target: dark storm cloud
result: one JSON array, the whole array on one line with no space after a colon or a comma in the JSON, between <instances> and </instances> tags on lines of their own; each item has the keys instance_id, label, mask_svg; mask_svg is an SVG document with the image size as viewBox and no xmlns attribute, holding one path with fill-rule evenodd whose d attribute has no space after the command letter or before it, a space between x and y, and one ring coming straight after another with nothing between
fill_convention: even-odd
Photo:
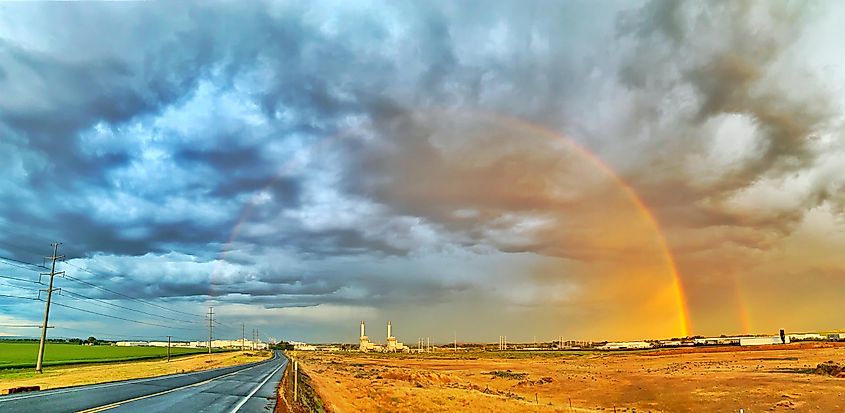
<instances>
[{"instance_id":1,"label":"dark storm cloud","mask_svg":"<svg viewBox=\"0 0 845 413\"><path fill-rule=\"evenodd\" d=\"M96 191L107 193L117 189L108 175L138 159L138 137L130 135L114 138L123 140L118 148L106 153L88 147L79 134L99 124L119 126L160 113L164 108L182 101L195 90L200 80L211 77L214 70L234 75L242 65L251 65L267 29L277 25L266 18L260 6L233 9L175 4L169 12L152 6L103 7L79 4L45 9L42 22L60 19L64 12L74 14L82 21L117 31L109 43L113 48L99 46L101 38L86 31L73 32L65 41L79 48L92 47L79 55L67 55L65 50L37 50L17 45L7 39L0 39L0 66L3 70L2 88L7 91L0 101L0 122L5 132L15 137L21 150L29 150L44 162L44 166L27 174L21 190L51 207L33 208L30 200L15 194L2 207L3 215L13 219L16 224L49 228L52 238L73 241L78 249L88 255L99 252L139 255L149 251L161 251L163 241L199 246L221 239L232 222L226 220L214 229L204 223L188 220L167 223L137 222L129 225L145 227L146 237L137 238L120 235L126 224L96 222L89 210L80 209L80 202L66 202ZM177 163L181 152L196 155L191 159L222 171L208 187L211 198L226 198L260 189L274 177L257 162L260 148L246 148L234 154L182 150L174 143ZM288 203L295 201L298 184L292 180L281 180L269 187ZM140 32L124 22L113 28L113 13L145 28ZM29 246L36 243L18 236L13 242ZM161 198L170 194L146 194L151 199ZM223 20L232 31L223 31L219 25ZM7 6L8 13L25 12ZM223 84L232 80L223 76Z\"/></svg>"},{"instance_id":2,"label":"dark storm cloud","mask_svg":"<svg viewBox=\"0 0 845 413\"><path fill-rule=\"evenodd\" d=\"M558 34L560 21L571 20L570 11L556 8L541 16L508 7L492 8L476 19L455 8L424 7L404 23L415 35L407 38L419 53L404 61L383 15L358 15L330 34L304 22L306 9L284 6L281 13L268 13L273 7L258 2L247 7L180 5L166 19L161 9L150 6L132 6L135 15L127 18L159 28L162 33L146 38L130 30L117 37L118 48L100 51L82 60L28 50L4 40L4 80L24 74L50 86L42 108L4 106L2 120L5 126L28 141L27 147L45 156L56 148L65 156L48 160L50 167L29 176L30 183L40 182L39 191L55 190L58 176L72 181L75 190L84 191L86 185L109 188L106 173L129 163L137 154L125 150L97 155L83 151L75 135L99 122L116 125L159 113L166 107L186 100L204 78L224 88L234 85L239 76L259 68L261 82L250 86L272 128L282 133L303 132L310 134L334 131L345 116L362 114L378 125L391 121L395 114L418 106L467 104L510 113L552 125L567 114L567 96L584 91L574 80L590 69L554 47L572 46ZM719 113L744 113L754 118L768 139L764 154L712 185L722 192L743 188L771 169L788 170L805 166L814 159L807 143L810 133L829 116L822 94L810 94L803 100L790 99L781 91L756 93L758 83L771 84L764 76L805 23L800 9L779 11L780 6L771 6L769 27L754 27L749 4L703 5L657 1L622 16L620 33L634 38L633 58L620 64L621 82L652 96L681 84L692 85L700 100L695 116L681 120L692 127ZM263 210L297 206L304 184L291 177L274 181L260 145L239 143L237 135L215 137L229 147L208 148L172 145L173 161L186 170L206 167L216 172L197 189L207 191L208 201L256 192L272 181L273 202ZM94 251L136 253L161 250L162 237L175 236L176 242L201 247L204 242L218 242L234 221L228 220L210 228L189 220L154 229L146 240L124 239L113 229L85 244ZM287 228L301 251L330 255L375 250L399 255L408 252L350 228L314 231ZM452 217L448 204L436 217L419 210L420 202L400 199L389 189L369 194L409 215L421 214L453 226L467 225L467 220ZM124 10L110 6L103 10L84 6L73 11L94 22ZM667 182L658 177L656 184L661 192L688 193L693 199L714 195L712 190L662 191ZM701 223L729 219L726 212L701 210ZM361 191L366 177L349 172L353 193ZM475 54L465 46L477 38L492 46ZM285 110L293 113L294 121L283 124L271 120ZM700 43L710 35L720 36L713 51ZM504 38L487 27L484 22L502 23ZM425 147L404 148L418 158L427 153ZM24 209L7 213L26 222ZM373 156L368 148L360 148L362 159ZM509 104L515 100L529 103L518 109ZM273 219L272 214L252 217L257 221ZM94 42L91 37L79 36L80 44ZM31 222L47 226L51 221L42 218ZM249 129L236 128L233 133L249 135ZM633 176L650 171L629 171ZM642 187L649 200L649 185ZM62 211L67 217L79 211ZM154 200L164 194L149 194Z\"/></svg>"},{"instance_id":3,"label":"dark storm cloud","mask_svg":"<svg viewBox=\"0 0 845 413\"><path fill-rule=\"evenodd\" d=\"M281 177L269 175L277 166L278 161L274 162L267 160L260 147L237 147L215 150L205 150L185 149L175 154L175 160L181 165L195 164L201 166L206 166L215 171L216 175L214 180L207 182L209 195L216 198L230 198L239 194L256 192L261 190L265 190L274 195L274 205L294 206L298 203L300 194L302 190L302 183L297 179L290 177Z\"/></svg>"},{"instance_id":4,"label":"dark storm cloud","mask_svg":"<svg viewBox=\"0 0 845 413\"><path fill-rule=\"evenodd\" d=\"M277 307L337 305L401 308L408 302L447 302L470 290L488 293L498 271L522 274L524 269L492 270L458 262L453 273L440 270L441 252L456 249L470 257L538 255L587 261L634 256L638 250L627 243L604 244L605 236L629 225L607 217L625 203L606 194L605 182L593 182L580 159L527 127L513 127L512 115L573 139L618 170L668 229L672 247L684 256L721 249L770 251L803 220L809 208L832 203L845 206L836 172L809 178L811 189L795 195L801 202L765 212L733 205L752 188L812 172L824 159L818 137L840 113L821 81L803 73L797 43L814 15L784 3L652 1L642 6L623 3L600 6L569 3L490 4L464 8L451 3L362 5L277 3L81 4L0 6L0 56L0 151L12 153L12 161L0 163L0 242L13 245L8 254L34 261L51 240L63 240L68 255L104 274L103 281L120 292L197 303L206 299ZM735 114L754 137L739 157L723 164L712 132ZM529 294L521 302L547 302ZM521 282L502 289L523 291Z\"/></svg>"},{"instance_id":5,"label":"dark storm cloud","mask_svg":"<svg viewBox=\"0 0 845 413\"><path fill-rule=\"evenodd\" d=\"M663 181L651 189L647 183L642 189L658 208L672 205L671 197L688 207L692 200L707 198L725 198L752 185L765 177L781 177L813 166L820 153L814 146L817 136L832 125L839 112L828 90L820 80L807 73L795 59L794 45L809 25L817 7L794 3L720 2L705 4L691 2L653 1L641 9L622 15L619 28L624 40L632 38L635 44L630 57L620 68L620 78L626 85L641 93L647 106L655 110L638 128L660 128L654 125L665 120L666 114L658 111L662 101L688 86L694 93L693 111L676 115L676 126L657 138L657 142L672 142L673 152L658 160L667 169L681 170L688 154L705 151L710 142L694 138L703 123L723 115L742 115L752 120L762 139L755 148L753 156L734 165L717 180L696 188L672 177L654 176L651 170L644 168L636 174L653 176L639 179L643 183ZM794 223L803 215L799 209L766 223L750 217L732 216L729 212L704 209L693 212L690 225L774 225ZM820 188L808 195L802 209L819 205Z\"/></svg>"}]
</instances>

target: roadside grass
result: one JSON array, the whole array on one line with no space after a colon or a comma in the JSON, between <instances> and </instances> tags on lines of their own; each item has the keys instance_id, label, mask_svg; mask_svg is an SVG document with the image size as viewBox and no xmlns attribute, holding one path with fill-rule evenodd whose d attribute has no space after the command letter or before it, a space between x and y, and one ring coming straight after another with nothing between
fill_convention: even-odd
<instances>
[{"instance_id":1,"label":"roadside grass","mask_svg":"<svg viewBox=\"0 0 845 413\"><path fill-rule=\"evenodd\" d=\"M158 347L128 347L106 346L86 346L74 344L48 343L45 348L44 366L52 366L91 363L121 362L133 360L154 359L166 357L167 349ZM6 376L7 370L24 369L35 367L38 350L38 343L4 343L0 342L0 375ZM171 351L172 356L177 356L204 353L204 349L173 347Z\"/></svg>"},{"instance_id":2,"label":"roadside grass","mask_svg":"<svg viewBox=\"0 0 845 413\"><path fill-rule=\"evenodd\" d=\"M9 388L23 386L39 386L42 390L123 380L150 377L218 368L265 360L271 357L273 353L266 351L250 352L231 351L227 352L216 352L210 356L206 354L185 354L174 358L169 362L164 358L134 360L119 362L99 363L89 362L84 364L49 366L45 368L43 374L35 373L33 368L6 370L0 370L0 394L4 394Z\"/></svg>"}]
</instances>

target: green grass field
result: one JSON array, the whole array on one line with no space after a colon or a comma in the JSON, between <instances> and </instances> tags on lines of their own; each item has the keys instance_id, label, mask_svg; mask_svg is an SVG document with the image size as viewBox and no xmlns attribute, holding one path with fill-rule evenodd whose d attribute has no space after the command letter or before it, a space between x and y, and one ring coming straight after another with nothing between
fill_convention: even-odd
<instances>
[{"instance_id":1,"label":"green grass field","mask_svg":"<svg viewBox=\"0 0 845 413\"><path fill-rule=\"evenodd\" d=\"M167 348L155 347L121 347L104 345L98 346L88 346L69 344L48 343L45 350L44 365L49 366L98 362L109 362L166 357ZM38 343L6 343L0 342L0 369L26 368L35 366L38 350ZM178 355L204 353L205 349L183 348L171 348L171 355Z\"/></svg>"}]
</instances>

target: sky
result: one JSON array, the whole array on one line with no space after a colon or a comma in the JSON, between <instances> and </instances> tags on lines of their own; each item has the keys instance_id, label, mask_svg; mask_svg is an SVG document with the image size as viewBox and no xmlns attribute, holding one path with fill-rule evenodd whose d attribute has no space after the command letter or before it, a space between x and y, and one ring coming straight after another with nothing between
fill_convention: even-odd
<instances>
[{"instance_id":1,"label":"sky","mask_svg":"<svg viewBox=\"0 0 845 413\"><path fill-rule=\"evenodd\" d=\"M38 330L8 327L41 322L38 269L56 241L67 260L57 266L70 277L57 277L50 336L118 338L175 336L186 340L207 337L204 314L213 305L218 336L234 338L257 327L265 338L356 343L360 321L365 319L371 339L381 340L388 319L401 342L429 336L433 342L552 339L613 340L702 335L821 331L845 327L845 260L845 142L842 138L845 68L839 40L845 37L845 8L841 2L733 1L413 2L158 2L0 3L0 249L0 335L36 335Z\"/></svg>"}]
</instances>

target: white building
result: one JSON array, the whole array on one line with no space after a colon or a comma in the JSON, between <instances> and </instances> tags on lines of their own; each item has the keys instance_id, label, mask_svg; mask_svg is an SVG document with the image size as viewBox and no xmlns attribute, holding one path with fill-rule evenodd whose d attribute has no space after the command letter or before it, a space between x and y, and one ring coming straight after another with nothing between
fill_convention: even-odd
<instances>
[{"instance_id":1,"label":"white building","mask_svg":"<svg viewBox=\"0 0 845 413\"><path fill-rule=\"evenodd\" d=\"M648 342L640 341L636 341L632 342L609 342L604 345L597 347L598 350L616 350L639 349L645 349L652 348L653 344Z\"/></svg>"},{"instance_id":2,"label":"white building","mask_svg":"<svg viewBox=\"0 0 845 413\"><path fill-rule=\"evenodd\" d=\"M314 345L303 343L295 343L294 346L294 350L303 351L316 351L317 349L318 348Z\"/></svg>"},{"instance_id":3,"label":"white building","mask_svg":"<svg viewBox=\"0 0 845 413\"><path fill-rule=\"evenodd\" d=\"M238 340L212 340L212 348L240 349L243 343L244 348L250 350L261 350L269 348L269 344L260 341L244 340L236 339ZM115 343L116 346L137 346L160 347L167 347L169 342L163 341L120 341ZM191 342L173 342L169 343L170 347L195 348L208 348L208 341L193 341Z\"/></svg>"},{"instance_id":4,"label":"white building","mask_svg":"<svg viewBox=\"0 0 845 413\"><path fill-rule=\"evenodd\" d=\"M804 333L802 334L788 334L787 336L790 341L823 341L828 340L828 337L829 336L815 333Z\"/></svg>"},{"instance_id":5,"label":"white building","mask_svg":"<svg viewBox=\"0 0 845 413\"><path fill-rule=\"evenodd\" d=\"M231 349L242 349L242 345L245 350L263 350L269 348L269 344L258 341L254 341L246 339L242 340L237 339L233 340L211 340L212 348ZM191 341L188 347L199 348L208 348L208 341Z\"/></svg>"},{"instance_id":6,"label":"white building","mask_svg":"<svg viewBox=\"0 0 845 413\"><path fill-rule=\"evenodd\" d=\"M117 346L125 347L134 346L144 346L148 345L148 342L140 341L119 341L114 344Z\"/></svg>"},{"instance_id":7,"label":"white building","mask_svg":"<svg viewBox=\"0 0 845 413\"><path fill-rule=\"evenodd\" d=\"M783 343L780 336L770 336L766 337L740 337L740 345L745 346L768 345L781 344ZM785 342L789 344L790 340L789 337L785 337Z\"/></svg>"}]
</instances>

